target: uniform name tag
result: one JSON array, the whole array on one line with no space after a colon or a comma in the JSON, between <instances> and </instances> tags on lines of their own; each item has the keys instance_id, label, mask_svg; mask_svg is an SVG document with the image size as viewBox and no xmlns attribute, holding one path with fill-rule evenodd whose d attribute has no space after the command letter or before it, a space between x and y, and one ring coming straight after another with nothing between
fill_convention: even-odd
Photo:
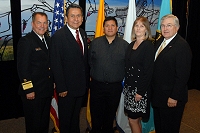
<instances>
[{"instance_id":1,"label":"uniform name tag","mask_svg":"<svg viewBox=\"0 0 200 133\"><path fill-rule=\"evenodd\" d=\"M22 83L23 90L27 90L28 89L33 88L33 86L32 81L29 81Z\"/></svg>"}]
</instances>

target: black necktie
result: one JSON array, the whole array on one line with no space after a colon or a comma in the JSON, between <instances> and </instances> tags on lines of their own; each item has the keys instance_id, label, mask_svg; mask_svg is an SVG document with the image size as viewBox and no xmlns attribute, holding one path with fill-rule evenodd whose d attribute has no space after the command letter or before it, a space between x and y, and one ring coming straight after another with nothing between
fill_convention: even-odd
<instances>
[{"instance_id":1,"label":"black necktie","mask_svg":"<svg viewBox=\"0 0 200 133\"><path fill-rule=\"evenodd\" d=\"M42 41L46 48L48 49L48 47L45 42L44 38L42 38Z\"/></svg>"},{"instance_id":2,"label":"black necktie","mask_svg":"<svg viewBox=\"0 0 200 133\"><path fill-rule=\"evenodd\" d=\"M83 47L79 37L79 32L80 31L76 30L76 40L79 45L80 48L83 53Z\"/></svg>"}]
</instances>

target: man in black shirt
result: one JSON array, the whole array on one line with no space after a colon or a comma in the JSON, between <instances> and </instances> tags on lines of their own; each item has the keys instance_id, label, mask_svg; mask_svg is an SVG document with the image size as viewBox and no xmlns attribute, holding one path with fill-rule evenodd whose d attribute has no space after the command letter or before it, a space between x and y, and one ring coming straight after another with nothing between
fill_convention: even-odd
<instances>
[{"instance_id":1,"label":"man in black shirt","mask_svg":"<svg viewBox=\"0 0 200 133\"><path fill-rule=\"evenodd\" d=\"M92 133L96 133L100 132L107 133L113 133L113 121L116 114L117 109L119 102L122 90L122 81L124 77L125 71L125 52L129 43L117 36L117 32L118 28L117 20L113 17L108 17L103 21L103 26L105 35L94 39L91 43L89 50L89 64L91 69L90 74L91 78L90 95L90 108L92 124Z\"/></svg>"}]
</instances>

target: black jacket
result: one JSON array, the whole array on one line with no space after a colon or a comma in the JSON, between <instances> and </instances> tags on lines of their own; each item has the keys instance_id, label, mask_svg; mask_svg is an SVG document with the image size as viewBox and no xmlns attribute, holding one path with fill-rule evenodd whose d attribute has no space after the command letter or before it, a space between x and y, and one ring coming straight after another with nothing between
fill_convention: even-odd
<instances>
[{"instance_id":1,"label":"black jacket","mask_svg":"<svg viewBox=\"0 0 200 133\"><path fill-rule=\"evenodd\" d=\"M46 47L38 36L34 31L32 31L25 36L20 39L18 43L17 58L17 64L18 74L20 79L21 85L20 83L19 93L20 95L24 95L28 93L35 92L35 96L44 97L48 97L53 95L53 80L50 65L49 51L50 47L50 38L47 36L45 36L46 44L47 42L48 50ZM32 82L33 87L24 90L21 84L29 82L29 81Z\"/></svg>"},{"instance_id":2,"label":"black jacket","mask_svg":"<svg viewBox=\"0 0 200 133\"><path fill-rule=\"evenodd\" d=\"M169 97L178 101L178 102L177 106L182 105L183 105L187 102L188 98L188 91L187 84L190 74L191 64L191 60L192 56L190 48L188 44L181 36L177 34L169 43L158 56L154 64L154 70L152 82L152 104L153 106L162 107L168 107L167 102ZM159 46L162 42L164 38L160 38L155 45L155 53Z\"/></svg>"},{"instance_id":3,"label":"black jacket","mask_svg":"<svg viewBox=\"0 0 200 133\"><path fill-rule=\"evenodd\" d=\"M88 54L87 36L84 30L80 28L79 30L83 40L84 46L84 56L79 46L71 32L67 26L65 25L64 27L57 31L56 32L52 37L52 48L50 53L51 57L51 63L54 77L56 85L56 89L57 93L68 91L68 95L75 96L83 96L85 93L88 86L89 78L89 70L87 58Z\"/></svg>"}]
</instances>

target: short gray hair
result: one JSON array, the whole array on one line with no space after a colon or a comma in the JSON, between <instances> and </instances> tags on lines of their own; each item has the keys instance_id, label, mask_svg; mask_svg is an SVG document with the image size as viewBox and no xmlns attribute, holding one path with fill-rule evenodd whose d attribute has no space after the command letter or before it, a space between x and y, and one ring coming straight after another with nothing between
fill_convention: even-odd
<instances>
[{"instance_id":1,"label":"short gray hair","mask_svg":"<svg viewBox=\"0 0 200 133\"><path fill-rule=\"evenodd\" d=\"M180 19L176 18L178 17L172 14L168 14L164 16L161 18L161 23L160 23L161 25L162 21L168 18L173 18L174 22L174 25L179 28L180 27L179 20Z\"/></svg>"}]
</instances>

